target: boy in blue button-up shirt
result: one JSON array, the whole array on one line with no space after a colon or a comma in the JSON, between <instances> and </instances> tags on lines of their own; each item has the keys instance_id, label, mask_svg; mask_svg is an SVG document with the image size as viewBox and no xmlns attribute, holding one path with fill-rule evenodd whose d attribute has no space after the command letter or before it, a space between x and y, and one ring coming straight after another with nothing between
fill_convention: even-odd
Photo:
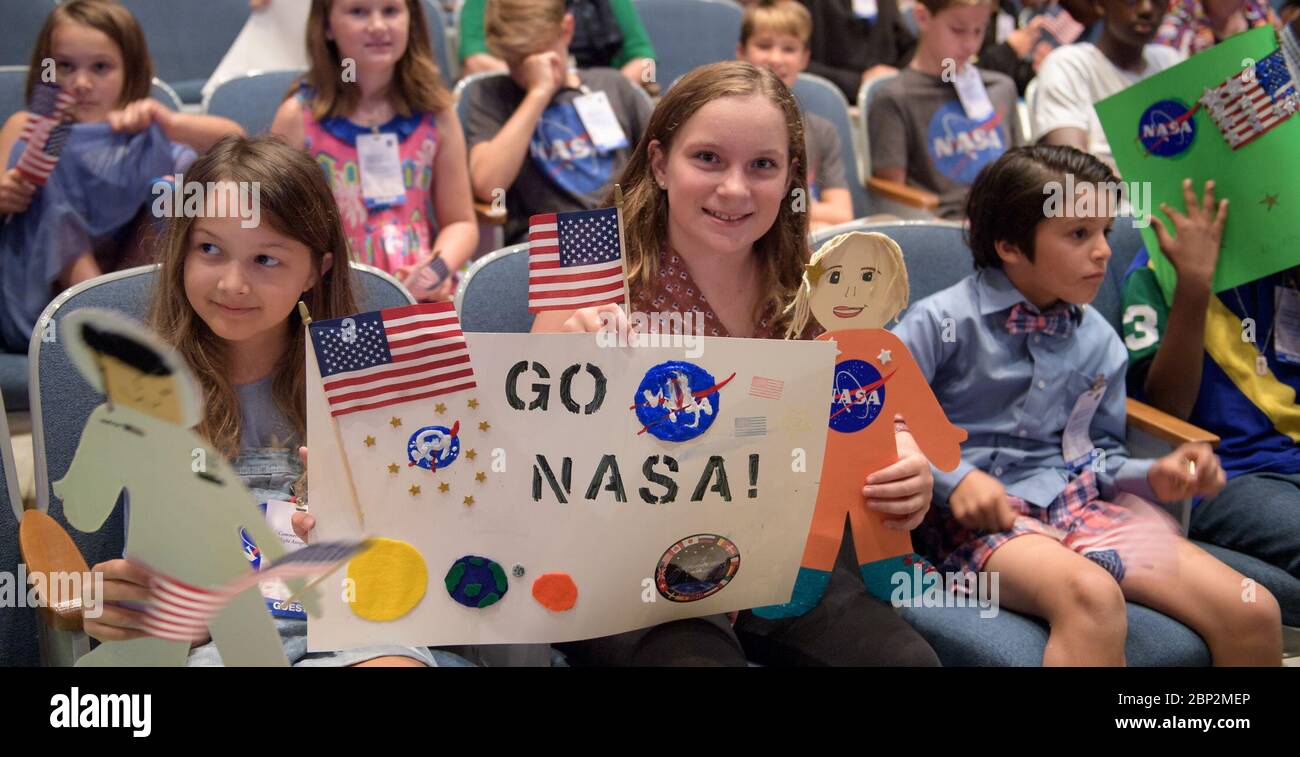
<instances>
[{"instance_id":1,"label":"boy in blue button-up shirt","mask_svg":"<svg viewBox=\"0 0 1300 757\"><path fill-rule=\"evenodd\" d=\"M894 331L910 349L951 420L969 432L961 466L953 473L935 472L936 508L916 538L944 570L999 572L1002 603L1011 609L1044 618L1052 626L1043 664L1123 664L1126 629L1125 597L1185 622L1206 640L1216 664L1278 665L1280 657L1280 612L1275 599L1260 586L1247 593L1241 575L1182 538L1172 520L1146 500L1171 500L1218 492L1225 480L1217 458L1207 444L1186 444L1158 460L1132 460L1124 449L1126 353L1122 342L1100 314L1086 307L1101 286L1110 252L1106 239L1117 178L1098 160L1073 148L1040 146L1011 150L978 176L967 205L976 274L914 306ZM1079 192L1054 213L1048 199L1069 174Z\"/></svg>"}]
</instances>

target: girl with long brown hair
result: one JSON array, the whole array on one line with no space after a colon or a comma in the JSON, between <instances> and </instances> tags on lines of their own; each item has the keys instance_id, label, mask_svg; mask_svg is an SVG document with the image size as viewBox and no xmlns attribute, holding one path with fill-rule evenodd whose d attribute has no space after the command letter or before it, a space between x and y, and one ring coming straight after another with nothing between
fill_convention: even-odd
<instances>
[{"instance_id":1,"label":"girl with long brown hair","mask_svg":"<svg viewBox=\"0 0 1300 757\"><path fill-rule=\"evenodd\" d=\"M357 312L339 212L319 168L307 155L271 137L247 139L233 137L221 141L191 166L187 178L205 188L203 214L173 218L160 248L160 264L150 308L149 324L180 353L194 374L203 394L204 414L196 430L224 455L260 502L291 500L303 479L299 445L306 437L305 396L305 329L297 307L302 302L314 318L329 319ZM300 609L271 606L288 658L294 665L436 665L427 649L383 645L339 653L306 655L306 616ZM106 574L106 599L138 599L148 577L140 566L123 558L95 566ZM101 639L123 640L140 636L143 613L119 606L96 621L87 620L86 632ZM209 642L190 651L189 665L221 664L215 647ZM306 515L295 513L295 529L303 537L313 524ZM250 216L239 195L251 196L256 209Z\"/></svg>"},{"instance_id":2,"label":"girl with long brown hair","mask_svg":"<svg viewBox=\"0 0 1300 757\"><path fill-rule=\"evenodd\" d=\"M680 323L702 318L704 335L782 339L789 329L809 252L804 135L800 112L792 94L773 72L738 61L701 66L678 81L660 101L620 182L625 194L626 253L633 311L649 315L649 323ZM801 614L772 619L744 611L732 626L722 615L674 622L626 634L561 646L577 664L679 665L684 664L744 665L747 658L771 665L936 665L934 651L889 607L864 591L851 547L847 545L823 589L826 598ZM932 481L928 462L906 429L897 434L899 462L875 474L863 490L865 506L897 519L899 528L913 529L927 510ZM626 331L628 317L616 305L538 314L532 331L596 331L613 322ZM816 336L816 322L798 331L801 339ZM678 313L678 318L656 319L655 314Z\"/></svg>"},{"instance_id":3,"label":"girl with long brown hair","mask_svg":"<svg viewBox=\"0 0 1300 757\"><path fill-rule=\"evenodd\" d=\"M270 131L312 154L324 170L339 206L349 246L354 258L399 276L420 301L447 300L453 295L457 271L469 260L479 241L471 198L465 142L452 100L435 64L421 0L313 0L307 23L306 42L311 65L307 74L278 110Z\"/></svg>"}]
</instances>

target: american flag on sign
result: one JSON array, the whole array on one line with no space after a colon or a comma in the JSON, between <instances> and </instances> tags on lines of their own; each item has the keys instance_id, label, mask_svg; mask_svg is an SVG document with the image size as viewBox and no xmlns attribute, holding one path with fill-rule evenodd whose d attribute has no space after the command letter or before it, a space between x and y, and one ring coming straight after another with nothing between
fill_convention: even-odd
<instances>
[{"instance_id":1,"label":"american flag on sign","mask_svg":"<svg viewBox=\"0 0 1300 757\"><path fill-rule=\"evenodd\" d=\"M1294 114L1300 107L1300 96L1279 49L1254 64L1227 78L1223 84L1213 88L1207 88L1200 100L1233 150L1239 149L1278 125Z\"/></svg>"},{"instance_id":2,"label":"american flag on sign","mask_svg":"<svg viewBox=\"0 0 1300 757\"><path fill-rule=\"evenodd\" d=\"M476 387L464 336L452 302L415 305L369 312L345 318L312 322L309 329L332 417L455 392Z\"/></svg>"},{"instance_id":3,"label":"american flag on sign","mask_svg":"<svg viewBox=\"0 0 1300 757\"><path fill-rule=\"evenodd\" d=\"M20 136L27 144L18 162L15 166L25 178L35 184L43 186L54 169L71 128L67 118L67 111L75 101L75 96L54 85L41 82L34 88L29 108L29 118Z\"/></svg>"},{"instance_id":4,"label":"american flag on sign","mask_svg":"<svg viewBox=\"0 0 1300 757\"><path fill-rule=\"evenodd\" d=\"M535 313L548 310L567 310L623 301L624 275L616 207L596 210L536 215L530 218L529 237L529 311Z\"/></svg>"},{"instance_id":5,"label":"american flag on sign","mask_svg":"<svg viewBox=\"0 0 1300 757\"><path fill-rule=\"evenodd\" d=\"M779 400L783 392L784 382L778 379L774 379L758 376L754 376L751 382L751 386L749 390L749 395L756 398L761 398Z\"/></svg>"},{"instance_id":6,"label":"american flag on sign","mask_svg":"<svg viewBox=\"0 0 1300 757\"><path fill-rule=\"evenodd\" d=\"M285 579L317 577L329 573L342 562L370 546L371 540L325 542L309 545L286 555L272 565L258 572L250 572L218 587L212 588L198 587L157 573L149 578L149 603L145 613L144 630L152 636L170 640L188 642L206 637L208 623L238 594L261 581L274 578Z\"/></svg>"}]
</instances>

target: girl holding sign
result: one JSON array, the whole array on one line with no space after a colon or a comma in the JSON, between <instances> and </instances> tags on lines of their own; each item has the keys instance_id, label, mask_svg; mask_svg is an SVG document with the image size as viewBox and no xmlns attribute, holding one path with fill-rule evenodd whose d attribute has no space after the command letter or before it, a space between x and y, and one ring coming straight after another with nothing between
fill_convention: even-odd
<instances>
[{"instance_id":1,"label":"girl holding sign","mask_svg":"<svg viewBox=\"0 0 1300 757\"><path fill-rule=\"evenodd\" d=\"M434 61L420 0L313 0L307 24L307 44L311 65L298 90L281 105L270 130L293 146L307 149L325 171L341 213L352 257L397 275L420 301L448 300L454 292L455 272L470 258L479 241L473 212L464 135Z\"/></svg>"},{"instance_id":2,"label":"girl holding sign","mask_svg":"<svg viewBox=\"0 0 1300 757\"><path fill-rule=\"evenodd\" d=\"M304 328L296 307L301 302L319 319L339 317L357 312L348 266L335 252L346 248L338 211L319 169L307 156L273 138L221 140L189 169L191 177L209 187L208 182L260 182L261 225L246 227L237 205L210 194L205 218L175 218L160 248L160 260L149 320L153 329L180 354L194 375L202 393L203 414L194 430L224 456L259 501L291 500L303 475L296 446L306 435ZM388 645L336 653L306 653L306 620L276 615L276 625L290 664L311 666L378 665L424 666L436 664L428 649ZM105 600L138 601L146 596L148 572L130 559L117 559L94 566L105 575ZM143 636L144 613L126 606L109 605L98 620L85 619L86 633L101 640L129 640ZM188 665L222 664L216 648L209 642L190 651ZM301 539L312 524L306 513L294 513L293 526ZM222 216L220 206L234 210Z\"/></svg>"},{"instance_id":3,"label":"girl holding sign","mask_svg":"<svg viewBox=\"0 0 1300 757\"><path fill-rule=\"evenodd\" d=\"M808 256L808 218L789 197L806 196L804 134L797 103L774 73L746 63L728 62L699 67L681 79L659 103L620 183L625 193L626 251L633 308L647 312L690 312L703 319L706 335L780 339L787 329ZM711 664L744 665L746 657L769 665L937 665L935 652L889 606L864 592L850 544L846 538L824 601L801 617L767 620L742 611L734 627L718 616L669 623L636 632L560 646L575 663L650 665ZM867 478L861 491L870 509L893 518L891 526L907 531L919 524L928 508L932 481L929 464L905 429L896 434L900 460ZM596 331L612 317L626 330L626 315L614 305L573 311L548 311L538 314L533 331ZM818 329L811 323L801 336L811 339Z\"/></svg>"}]
</instances>

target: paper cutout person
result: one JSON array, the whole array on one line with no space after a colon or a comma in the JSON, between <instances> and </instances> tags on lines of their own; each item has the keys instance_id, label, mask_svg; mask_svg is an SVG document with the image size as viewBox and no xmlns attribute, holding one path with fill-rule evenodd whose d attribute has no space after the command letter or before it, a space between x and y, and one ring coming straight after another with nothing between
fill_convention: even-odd
<instances>
[{"instance_id":1,"label":"paper cutout person","mask_svg":"<svg viewBox=\"0 0 1300 757\"><path fill-rule=\"evenodd\" d=\"M765 618L797 617L816 606L830 581L848 517L862 576L869 592L885 601L891 596L891 575L907 566L913 558L909 533L885 528L885 517L867 508L861 492L867 476L897 461L894 418L901 413L924 455L940 470L953 470L960 461L960 445L967 433L950 423L906 346L884 327L908 304L909 286L901 248L891 238L879 233L852 232L837 236L813 255L795 303L791 334L801 334L811 316L827 330L817 338L834 341L838 348L827 443L815 511L791 602L753 610Z\"/></svg>"},{"instance_id":2,"label":"paper cutout person","mask_svg":"<svg viewBox=\"0 0 1300 757\"><path fill-rule=\"evenodd\" d=\"M74 528L90 533L103 525L123 489L128 492L129 509L125 556L142 564L168 582L161 590L175 592L178 581L198 604L206 594L251 571L241 544L240 529L244 527L272 563L286 553L279 539L266 524L249 493L225 458L191 430L201 417L202 401L198 386L182 359L142 326L115 312L86 308L68 315L59 325L71 359L88 382L107 399L90 414L66 477L54 484L54 493L63 500L65 517ZM279 635L255 583L229 600L207 626L226 666L288 666ZM78 661L77 666L184 666L191 645L187 641L150 636L126 641L105 641ZM285 580L293 591L301 588L301 580ZM150 594L156 598L161 588L155 583Z\"/></svg>"}]
</instances>

